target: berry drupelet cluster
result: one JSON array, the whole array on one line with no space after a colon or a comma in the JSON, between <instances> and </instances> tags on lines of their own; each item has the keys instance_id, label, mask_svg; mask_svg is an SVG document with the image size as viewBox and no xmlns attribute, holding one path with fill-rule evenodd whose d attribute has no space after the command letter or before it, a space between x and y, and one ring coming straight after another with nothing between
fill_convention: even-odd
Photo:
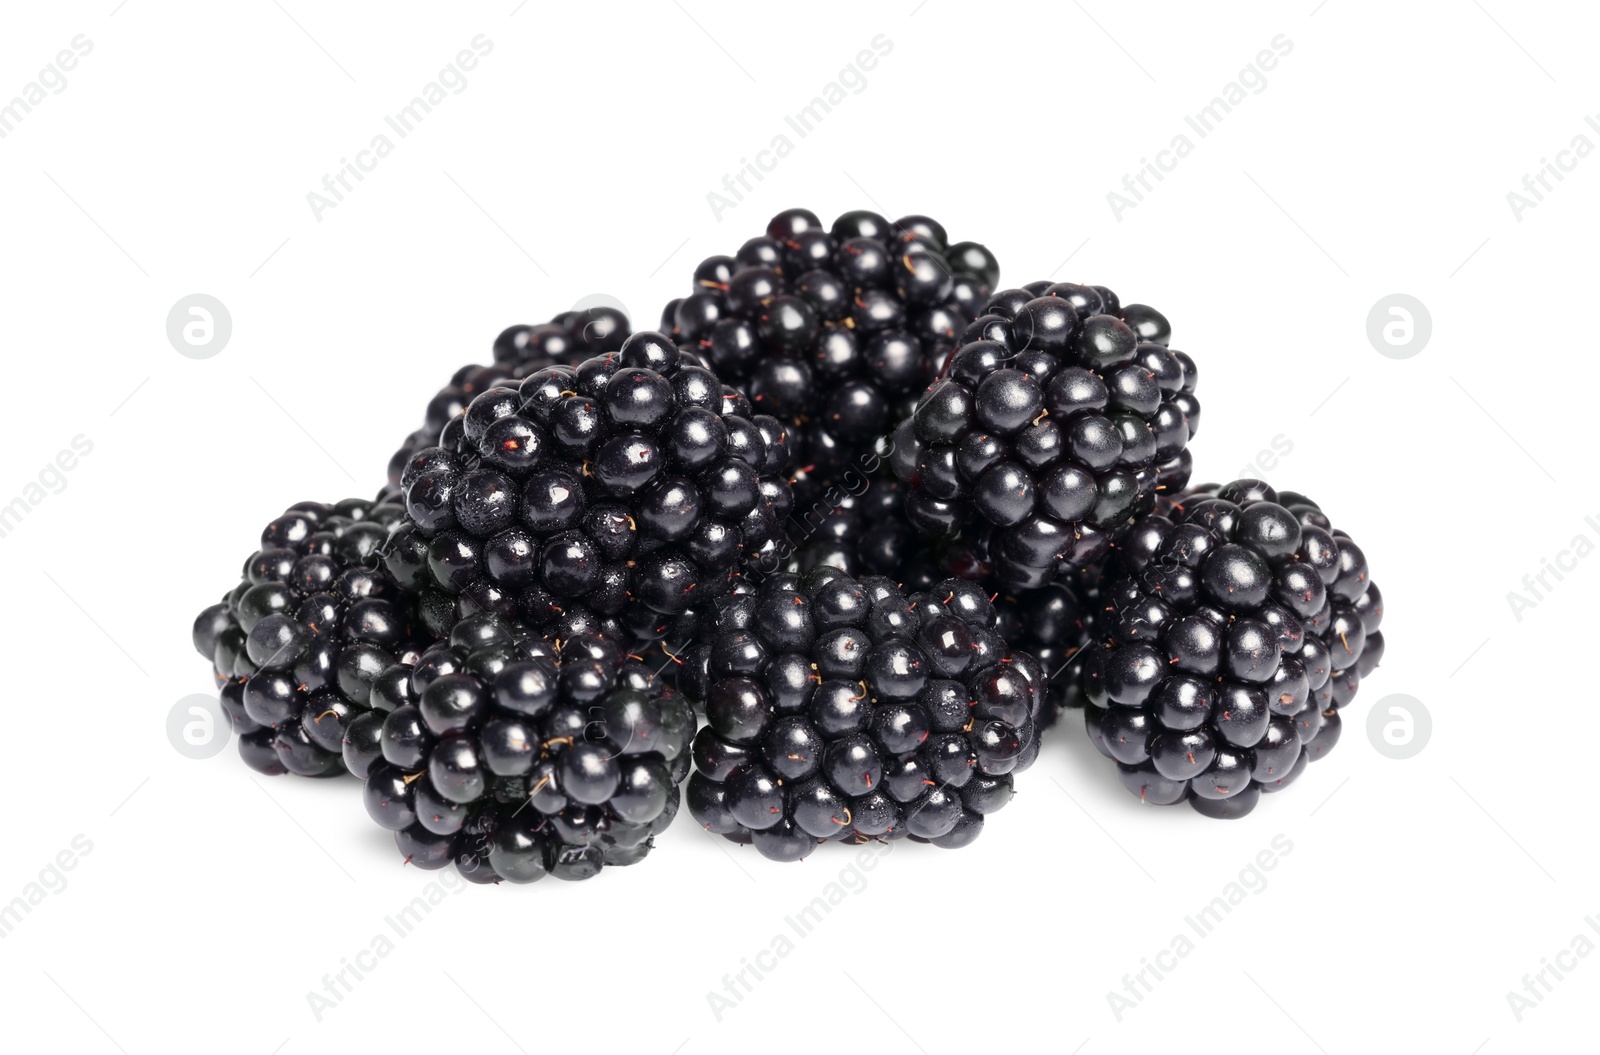
<instances>
[{"instance_id":1,"label":"berry drupelet cluster","mask_svg":"<svg viewBox=\"0 0 1600 1055\"><path fill-rule=\"evenodd\" d=\"M1340 712L1382 658L1382 596L1369 577L1364 552L1307 498L1248 479L1222 486L1194 489L1136 522L1107 568L1096 640L1082 665L1086 731L1100 751L1116 761L1124 784L1144 802L1163 805L1186 801L1208 817L1240 817L1253 810L1262 793L1278 792L1299 778L1309 761L1323 757L1340 738Z\"/></svg>"},{"instance_id":2,"label":"berry drupelet cluster","mask_svg":"<svg viewBox=\"0 0 1600 1055\"><path fill-rule=\"evenodd\" d=\"M911 521L930 535L951 535L970 525L975 555L1007 589L1034 589L1066 571L1102 560L1116 535L1134 518L1150 510L1159 494L1176 494L1188 482L1191 460L1186 448L1199 423L1195 364L1186 354L1168 349L1170 328L1165 318L1147 305L1124 304L1105 286L1038 283L996 293L964 332L962 342L908 420L894 433L893 470L913 487L906 509Z\"/></svg>"},{"instance_id":3,"label":"berry drupelet cluster","mask_svg":"<svg viewBox=\"0 0 1600 1055\"><path fill-rule=\"evenodd\" d=\"M489 365L469 364L460 368L427 405L423 425L410 435L390 459L388 478L391 486L398 486L405 466L418 451L440 445L450 424L460 418L467 405L480 394L497 385L517 381L543 367L553 365L575 365L595 355L617 351L630 332L629 319L620 310L602 305L558 314L550 322L536 325L521 324L505 328L493 342L493 362Z\"/></svg>"},{"instance_id":4,"label":"berry drupelet cluster","mask_svg":"<svg viewBox=\"0 0 1600 1055\"><path fill-rule=\"evenodd\" d=\"M421 592L420 617L430 633L443 637L457 618L487 611L563 638L594 631L629 644L662 638L674 617L713 602L736 582L742 566L775 550L791 506L786 429L769 416L743 414L749 405L662 334L641 331L628 337L617 352L591 358L575 367L543 366L515 385L497 385L476 397L440 443L413 456L400 475L407 515L389 541L385 565L404 587Z\"/></svg>"},{"instance_id":5,"label":"berry drupelet cluster","mask_svg":"<svg viewBox=\"0 0 1600 1055\"><path fill-rule=\"evenodd\" d=\"M417 648L413 631L413 602L378 562L389 528L405 515L400 506L353 499L330 505L308 502L291 507L262 530L259 549L246 561L241 582L218 603L199 613L191 635L196 650L210 662L220 686L220 700L246 764L263 773L329 777L343 772L342 743L350 723L370 709L373 682L384 669L416 660Z\"/></svg>"},{"instance_id":6,"label":"berry drupelet cluster","mask_svg":"<svg viewBox=\"0 0 1600 1055\"><path fill-rule=\"evenodd\" d=\"M482 614L459 621L449 638L428 647L412 666L397 665L385 671L372 691L382 702L351 725L343 753L347 765L364 783L368 815L394 835L406 862L426 869L454 865L470 881L528 883L550 875L569 880L592 878L602 867L636 863L650 851L652 839L670 824L679 807L679 785L688 772L696 717L690 705L604 636L581 635L552 643L523 628Z\"/></svg>"},{"instance_id":7,"label":"berry drupelet cluster","mask_svg":"<svg viewBox=\"0 0 1600 1055\"><path fill-rule=\"evenodd\" d=\"M696 736L687 795L691 815L709 832L754 845L763 855L782 862L804 858L823 842L910 837L944 847L966 846L980 834L986 816L1006 804L1012 795L1012 774L1029 766L1039 751L1035 720L1042 706L1043 672L1030 656L1009 650L993 630L997 615L988 597L967 580L945 579L928 592L904 594L890 578L868 577L858 581L829 566L801 576L775 576L719 611L710 641L691 657L679 687L703 700L708 725Z\"/></svg>"},{"instance_id":8,"label":"berry drupelet cluster","mask_svg":"<svg viewBox=\"0 0 1600 1055\"><path fill-rule=\"evenodd\" d=\"M695 292L666 306L662 326L687 350L697 352L722 379L745 393L758 410L776 417L794 430L797 489L807 501L846 471L854 459L904 419L997 282L999 266L986 248L973 242L950 243L943 226L924 216L907 216L893 222L870 210L844 213L827 229L810 210L790 209L772 218L765 235L748 240L734 256L712 256L701 263L694 274Z\"/></svg>"}]
</instances>

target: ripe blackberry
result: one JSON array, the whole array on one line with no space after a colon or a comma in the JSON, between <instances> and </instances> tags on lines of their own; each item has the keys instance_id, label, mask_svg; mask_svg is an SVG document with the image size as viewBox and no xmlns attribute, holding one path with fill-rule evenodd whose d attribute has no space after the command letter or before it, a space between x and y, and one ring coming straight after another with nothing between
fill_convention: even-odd
<instances>
[{"instance_id":1,"label":"ripe blackberry","mask_svg":"<svg viewBox=\"0 0 1600 1055\"><path fill-rule=\"evenodd\" d=\"M591 878L605 865L627 865L642 859L676 814L696 719L692 707L606 638L585 633L553 643L490 616L478 615L457 622L449 639L430 646L412 667L396 666L384 672L374 693L381 696L388 713L375 712L351 727L345 757L352 771L365 778L365 806L375 822L392 831L406 862L431 870L453 862L464 877L477 882L533 882L548 874L571 880Z\"/></svg>"},{"instance_id":2,"label":"ripe blackberry","mask_svg":"<svg viewBox=\"0 0 1600 1055\"><path fill-rule=\"evenodd\" d=\"M845 213L828 229L808 210L792 209L774 216L765 235L747 241L735 256L710 256L695 269L695 292L668 305L661 324L684 349L696 351L723 380L747 395L755 407L793 427L797 490L808 504L849 468L854 459L906 417L998 280L998 265L987 249L970 241L951 245L942 226L926 217L908 216L893 223L869 210Z\"/></svg>"},{"instance_id":3,"label":"ripe blackberry","mask_svg":"<svg viewBox=\"0 0 1600 1055\"><path fill-rule=\"evenodd\" d=\"M688 781L687 807L706 830L738 842L752 842L763 855L776 860L801 860L824 841L912 838L945 847L965 846L979 835L986 816L1010 801L1013 773L1030 766L1038 751L1035 718L1042 704L1043 673L1031 656L1009 649L994 632L995 610L979 588L961 579L942 580L930 593L905 594L886 577L852 578L829 566L801 576L777 575L718 611L714 635L679 679L683 690L703 701L708 724L693 741L695 772Z\"/></svg>"},{"instance_id":4,"label":"ripe blackberry","mask_svg":"<svg viewBox=\"0 0 1600 1055\"><path fill-rule=\"evenodd\" d=\"M516 381L548 365L575 365L595 355L618 350L631 331L628 317L618 309L599 306L558 314L550 322L537 325L519 324L503 330L493 342L493 362L489 365L468 364L460 368L427 405L423 426L410 435L390 460L388 476L391 485L399 485L405 465L420 450L439 445L444 428L463 413L467 405L481 393L497 385Z\"/></svg>"},{"instance_id":5,"label":"ripe blackberry","mask_svg":"<svg viewBox=\"0 0 1600 1055\"><path fill-rule=\"evenodd\" d=\"M1163 805L1185 800L1208 817L1240 817L1253 810L1261 794L1284 789L1338 742L1341 711L1383 656L1382 596L1369 577L1365 555L1311 500L1253 479L1206 486L1169 500L1135 524L1108 565L1096 642L1082 665L1086 729L1098 749L1116 761L1125 785L1147 803Z\"/></svg>"},{"instance_id":6,"label":"ripe blackberry","mask_svg":"<svg viewBox=\"0 0 1600 1055\"><path fill-rule=\"evenodd\" d=\"M350 723L370 709L373 682L386 667L415 661L413 604L378 561L390 526L404 518L401 506L351 499L332 505L308 502L293 506L263 529L259 550L245 562L242 581L220 601L204 610L193 623L194 648L211 663L220 687L220 697L245 762L261 773L332 777L344 771L341 746Z\"/></svg>"},{"instance_id":7,"label":"ripe blackberry","mask_svg":"<svg viewBox=\"0 0 1600 1055\"><path fill-rule=\"evenodd\" d=\"M407 513L389 541L386 565L402 586L421 591L420 620L436 636L444 636L460 616L489 611L563 638L598 631L619 640L646 642L663 637L673 616L711 604L737 580L741 566L773 551L790 508L786 430L771 417L740 415L740 400L660 333L631 334L617 352L591 358L577 366L543 366L514 386L500 384L479 395L444 431L440 446L419 451L401 472Z\"/></svg>"},{"instance_id":8,"label":"ripe blackberry","mask_svg":"<svg viewBox=\"0 0 1600 1055\"><path fill-rule=\"evenodd\" d=\"M1162 315L1144 305L1122 305L1106 287L1037 283L995 294L964 332L962 344L894 436L893 469L914 488L906 509L920 530L946 536L974 523L974 551L1008 589L1039 587L1063 571L1100 561L1119 530L1152 507L1157 494L1176 494L1188 481L1191 461L1186 446L1199 422L1199 406L1193 394L1198 372L1188 355L1167 349L1170 329Z\"/></svg>"}]
</instances>

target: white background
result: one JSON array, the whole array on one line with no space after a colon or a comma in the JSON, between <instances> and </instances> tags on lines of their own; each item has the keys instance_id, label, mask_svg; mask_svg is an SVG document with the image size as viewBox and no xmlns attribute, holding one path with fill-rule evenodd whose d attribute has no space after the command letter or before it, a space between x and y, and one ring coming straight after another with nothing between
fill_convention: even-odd
<instances>
[{"instance_id":1,"label":"white background","mask_svg":"<svg viewBox=\"0 0 1600 1055\"><path fill-rule=\"evenodd\" d=\"M10 1051L547 1051L564 1044L638 1052L979 1050L1359 1052L1377 1044L1447 1053L1569 1050L1591 1041L1600 956L1587 957L1518 1022L1506 999L1600 914L1593 835L1592 605L1600 559L1584 559L1518 620L1505 596L1582 533L1600 542L1592 463L1597 159L1587 157L1520 219L1506 197L1600 113L1593 20L1576 5L1455 2L1172 4L811 4L781 17L735 3L425 5L100 2L7 7L0 36L0 99L10 97L81 33L94 48L0 144L5 421L0 505L18 495L80 433L94 448L0 545L7 668L0 904L20 894L80 834L93 848L0 944L0 1042ZM847 850L781 867L678 823L644 864L583 883L471 889L450 897L319 1022L306 1000L436 876L406 868L361 808L356 785L255 777L228 750L195 762L168 745L168 710L212 681L188 642L192 615L231 585L261 526L291 501L370 494L432 392L508 323L541 320L592 293L620 298L646 328L704 255L731 251L789 206L927 213L996 251L1009 285L1046 277L1101 283L1161 308L1202 370L1195 479L1231 479L1276 438L1293 446L1269 477L1313 496L1363 544L1387 601L1388 658L1348 710L1339 750L1238 824L1138 806L1078 736L1058 736L975 846L957 854L902 843L720 1023L706 1000L852 862ZM494 50L342 203L316 220L305 198L480 33ZM740 204L716 217L706 198L881 33L893 50ZM1134 208L1115 217L1106 197L1282 34L1293 51ZM1106 999L1282 835L1293 847L1224 921L1119 1021ZM182 358L164 334L169 308L196 291L226 303L234 333L213 359ZM1366 336L1369 308L1397 291L1426 304L1433 335L1412 359L1382 357ZM1432 713L1433 738L1409 761L1385 758L1365 732L1375 702L1413 695Z\"/></svg>"}]
</instances>

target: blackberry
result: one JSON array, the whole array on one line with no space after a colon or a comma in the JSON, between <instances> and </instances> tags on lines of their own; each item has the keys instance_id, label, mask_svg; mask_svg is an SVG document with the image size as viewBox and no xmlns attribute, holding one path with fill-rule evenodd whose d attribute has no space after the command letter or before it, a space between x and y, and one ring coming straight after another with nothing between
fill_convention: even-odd
<instances>
[{"instance_id":1,"label":"blackberry","mask_svg":"<svg viewBox=\"0 0 1600 1055\"><path fill-rule=\"evenodd\" d=\"M1109 562L1101 598L1103 619L1082 669L1086 729L1098 749L1116 761L1124 784L1144 802L1163 805L1185 800L1208 817L1240 817L1252 811L1261 795L1285 788L1338 742L1341 711L1383 657L1382 596L1369 578L1365 554L1308 499L1253 479L1208 486L1163 501L1155 513L1139 519Z\"/></svg>"},{"instance_id":2,"label":"blackberry","mask_svg":"<svg viewBox=\"0 0 1600 1055\"><path fill-rule=\"evenodd\" d=\"M292 506L262 530L259 549L245 563L241 582L220 601L204 610L193 623L194 648L211 663L220 687L220 698L246 764L263 773L333 776L345 771L341 756L346 729L370 708L373 683L383 669L415 660L413 602L378 562L390 526L405 516L401 506L351 499L331 505L309 502Z\"/></svg>"},{"instance_id":3,"label":"blackberry","mask_svg":"<svg viewBox=\"0 0 1600 1055\"><path fill-rule=\"evenodd\" d=\"M722 379L746 394L755 407L793 427L797 490L807 505L847 470L854 460L907 416L998 280L998 265L987 249L973 242L950 244L942 226L926 217L908 216L893 223L869 210L845 213L827 230L809 210L790 209L772 218L765 235L747 241L734 256L712 256L697 266L692 294L668 304L661 324L683 348L697 352Z\"/></svg>"},{"instance_id":4,"label":"blackberry","mask_svg":"<svg viewBox=\"0 0 1600 1055\"><path fill-rule=\"evenodd\" d=\"M364 800L370 817L393 833L406 862L429 869L454 864L464 877L477 882L532 882L549 875L571 880L591 878L605 865L627 865L642 859L676 814L696 719L691 706L605 637L579 635L554 643L485 614L457 622L449 638L427 648L412 667L393 666L374 689L391 709L362 718L351 730L345 754L351 770L365 779Z\"/></svg>"},{"instance_id":5,"label":"blackberry","mask_svg":"<svg viewBox=\"0 0 1600 1055\"><path fill-rule=\"evenodd\" d=\"M931 592L906 595L890 579L870 576L858 581L827 565L801 576L776 575L718 612L713 636L680 676L680 687L703 702L708 724L693 741L695 771L688 780L687 807L708 832L753 845L774 860L801 860L823 842L909 837L944 847L962 847L979 836L986 816L1010 801L1014 773L1030 766L1038 751L1035 720L1042 704L1043 672L1031 656L1009 649L993 630L996 617L988 598L974 584L954 578L938 582Z\"/></svg>"},{"instance_id":6,"label":"blackberry","mask_svg":"<svg viewBox=\"0 0 1600 1055\"><path fill-rule=\"evenodd\" d=\"M498 385L482 393L445 429L440 445L417 452L401 472L407 513L385 550L388 569L403 586L422 592L418 615L429 632L442 637L461 616L490 612L562 638L597 631L621 642L646 642L664 637L672 619L695 607L710 605L736 582L743 564L763 559L776 548L792 499L786 478L788 441L785 429L771 417L742 415L740 399L665 336L648 331L631 334L617 350L573 366L545 366L513 385Z\"/></svg>"},{"instance_id":7,"label":"blackberry","mask_svg":"<svg viewBox=\"0 0 1600 1055\"><path fill-rule=\"evenodd\" d=\"M918 529L937 535L952 535L970 524L974 551L1008 589L1037 588L1061 571L1090 565L1104 557L1119 530L1152 507L1157 494L1176 494L1188 482L1191 460L1186 448L1199 423L1195 365L1187 355L1167 348L1171 328L1158 312L1140 304L1123 305L1106 287L1037 283L995 294L964 332L961 344L894 437L894 472L913 486L906 512Z\"/></svg>"},{"instance_id":8,"label":"blackberry","mask_svg":"<svg viewBox=\"0 0 1600 1055\"><path fill-rule=\"evenodd\" d=\"M505 328L493 342L493 362L489 365L467 364L456 371L449 383L428 402L423 426L411 434L390 459L388 475L391 486L398 486L405 466L418 451L439 445L444 430L476 396L497 385L518 380L547 365L575 365L597 354L616 351L631 331L627 315L614 308L599 306L558 314L550 322L537 325L520 324Z\"/></svg>"}]
</instances>

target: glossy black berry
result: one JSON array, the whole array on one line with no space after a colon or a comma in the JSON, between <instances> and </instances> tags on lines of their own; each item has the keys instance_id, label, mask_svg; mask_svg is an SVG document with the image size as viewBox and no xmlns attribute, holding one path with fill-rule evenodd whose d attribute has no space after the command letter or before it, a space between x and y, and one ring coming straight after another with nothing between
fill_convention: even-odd
<instances>
[{"instance_id":1,"label":"glossy black berry","mask_svg":"<svg viewBox=\"0 0 1600 1055\"><path fill-rule=\"evenodd\" d=\"M545 324L509 326L493 342L493 362L488 366L470 365L462 367L428 404L423 423L394 454L389 465L390 486L409 486L412 480L403 478L418 452L441 446L448 425L453 437L469 444L475 453L493 467L515 471L531 467L545 438L533 425L549 427L542 406L523 416L516 413L518 404L507 400L482 402L469 420L465 412L486 392L497 387L514 389L521 380L555 367L569 368L592 356L619 351L630 332L629 319L614 307L597 306L562 314ZM549 395L562 391L555 385Z\"/></svg>"},{"instance_id":2,"label":"glossy black berry","mask_svg":"<svg viewBox=\"0 0 1600 1055\"><path fill-rule=\"evenodd\" d=\"M365 778L367 811L380 825L395 831L397 844L411 863L432 869L452 863L474 882L531 882L549 875L570 879L589 878L603 866L638 862L677 812L679 783L686 774L696 716L685 701L605 637L580 634L554 641L531 634L523 624L481 615L461 620L448 637L425 649L412 669L393 667L383 678L408 683L416 702L393 710L375 731L369 718L356 721L346 742L346 758L356 760Z\"/></svg>"},{"instance_id":3,"label":"glossy black berry","mask_svg":"<svg viewBox=\"0 0 1600 1055\"><path fill-rule=\"evenodd\" d=\"M245 562L245 578L218 603L203 611L193 625L192 644L212 666L242 759L260 773L332 776L344 772L348 761L363 768L372 762L371 719L361 726L368 738L353 754L347 751L347 732L367 715L395 707L392 695L374 692L383 669L413 663L425 639L409 584L422 574L419 552L401 547L403 582L380 567L381 549L404 520L404 509L392 501L349 500L333 504L306 502L292 507L262 529L260 549Z\"/></svg>"},{"instance_id":4,"label":"glossy black berry","mask_svg":"<svg viewBox=\"0 0 1600 1055\"><path fill-rule=\"evenodd\" d=\"M1036 589L1063 571L1090 566L1104 557L1112 541L1162 496L1174 494L1188 482L1190 458L1185 448L1199 421L1191 362L1152 339L1153 315L1125 318L1109 290L1066 283L1038 283L992 295L950 356L941 377L921 396L910 423L895 432L892 469L911 489L905 512L919 531L940 537L963 532L986 555L985 565L1006 589Z\"/></svg>"},{"instance_id":5,"label":"glossy black berry","mask_svg":"<svg viewBox=\"0 0 1600 1055\"><path fill-rule=\"evenodd\" d=\"M787 463L802 508L816 503L848 472L859 471L868 451L904 418L957 343L977 307L991 293L999 267L986 248L970 241L948 248L943 227L925 216L908 216L893 222L869 210L846 213L826 229L806 210L787 210L772 219L766 236L746 244L736 258L712 257L696 268L697 293L679 303L674 316L685 316L672 335L686 352L700 355L759 411L776 418L788 430ZM695 296L707 302L690 310Z\"/></svg>"},{"instance_id":6,"label":"glossy black berry","mask_svg":"<svg viewBox=\"0 0 1600 1055\"><path fill-rule=\"evenodd\" d=\"M1148 803L1163 805L1188 800L1202 815L1231 818L1251 812L1263 792L1276 792L1302 776L1307 761L1322 758L1339 739L1339 713L1382 656L1382 598L1367 576L1365 556L1346 535L1330 531L1327 518L1311 500L1248 480L1190 491L1162 502L1127 533L1098 587L1097 627L1081 672L1086 728L1095 746L1118 763L1126 786Z\"/></svg>"},{"instance_id":7,"label":"glossy black berry","mask_svg":"<svg viewBox=\"0 0 1600 1055\"><path fill-rule=\"evenodd\" d=\"M688 797L691 811L707 831L754 844L762 854L782 861L804 858L820 841L912 837L942 845L964 845L981 827L983 813L1009 796L963 799L959 792L980 775L1005 784L1036 752L1036 723L1043 706L1043 681L1033 657L989 646L997 613L980 589L955 579L936 582L929 594L906 595L888 578L856 579L832 567L819 567L801 576L778 575L715 618L702 682L708 726L696 740ZM959 828L964 837L942 841Z\"/></svg>"},{"instance_id":8,"label":"glossy black berry","mask_svg":"<svg viewBox=\"0 0 1600 1055\"><path fill-rule=\"evenodd\" d=\"M769 416L727 413L722 386L712 373L686 358L663 333L641 332L628 335L614 352L569 366L544 366L513 387L499 383L470 402L459 436L413 455L400 475L408 516L384 556L392 573L422 594L433 632L446 633L457 619L484 611L515 618L540 632L573 623L643 643L664 636L667 618L713 602L733 588L743 566L772 557L783 537L782 521L791 510L787 428ZM474 435L490 438L508 422L516 422L523 457L487 464Z\"/></svg>"}]
</instances>

